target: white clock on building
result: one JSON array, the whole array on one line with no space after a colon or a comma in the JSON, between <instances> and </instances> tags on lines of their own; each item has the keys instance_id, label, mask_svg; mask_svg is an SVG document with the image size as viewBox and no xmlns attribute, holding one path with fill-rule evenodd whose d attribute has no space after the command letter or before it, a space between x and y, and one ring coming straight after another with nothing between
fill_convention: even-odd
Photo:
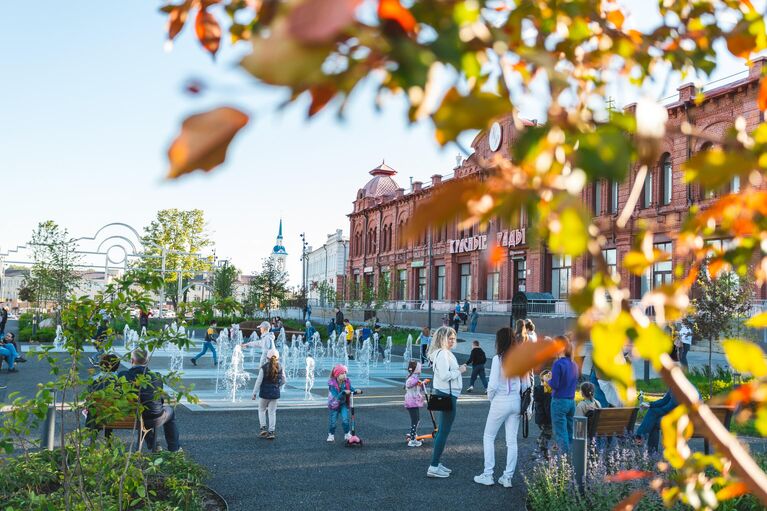
<instances>
[{"instance_id":1,"label":"white clock on building","mask_svg":"<svg viewBox=\"0 0 767 511\"><path fill-rule=\"evenodd\" d=\"M494 122L491 127L489 133L488 138L490 149L493 151L497 151L500 146L502 138L502 130L501 126L498 122Z\"/></svg>"}]
</instances>

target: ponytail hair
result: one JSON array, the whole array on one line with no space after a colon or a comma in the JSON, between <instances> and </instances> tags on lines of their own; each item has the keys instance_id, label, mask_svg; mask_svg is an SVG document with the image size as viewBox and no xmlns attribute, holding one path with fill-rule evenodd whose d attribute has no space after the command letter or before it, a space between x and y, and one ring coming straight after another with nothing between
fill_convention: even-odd
<instances>
[{"instance_id":1,"label":"ponytail hair","mask_svg":"<svg viewBox=\"0 0 767 511\"><path fill-rule=\"evenodd\" d=\"M594 399L595 389L593 383L589 382L583 382L580 387L581 393L584 399L592 400Z\"/></svg>"}]
</instances>

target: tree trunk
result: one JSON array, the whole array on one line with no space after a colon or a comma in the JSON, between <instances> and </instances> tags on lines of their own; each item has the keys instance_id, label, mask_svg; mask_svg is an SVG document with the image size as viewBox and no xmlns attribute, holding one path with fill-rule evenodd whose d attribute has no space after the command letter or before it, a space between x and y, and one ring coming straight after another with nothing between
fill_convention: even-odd
<instances>
[{"instance_id":1,"label":"tree trunk","mask_svg":"<svg viewBox=\"0 0 767 511\"><path fill-rule=\"evenodd\" d=\"M709 394L709 400L713 395L713 382L712 363L712 359L713 339L709 339L708 367L708 372Z\"/></svg>"}]
</instances>

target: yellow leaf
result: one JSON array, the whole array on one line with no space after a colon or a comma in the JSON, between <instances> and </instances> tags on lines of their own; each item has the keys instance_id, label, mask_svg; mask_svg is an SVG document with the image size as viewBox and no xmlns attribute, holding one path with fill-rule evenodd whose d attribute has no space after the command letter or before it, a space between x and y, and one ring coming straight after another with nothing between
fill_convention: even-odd
<instances>
[{"instance_id":1,"label":"yellow leaf","mask_svg":"<svg viewBox=\"0 0 767 511\"><path fill-rule=\"evenodd\" d=\"M221 164L225 159L227 149L233 138L241 128L245 126L249 120L247 115L236 109L228 107L221 107L208 112L194 115L188 118L183 122L181 132L171 145L168 151L170 166L167 178L173 179L197 169L209 171Z\"/></svg>"},{"instance_id":2,"label":"yellow leaf","mask_svg":"<svg viewBox=\"0 0 767 511\"><path fill-rule=\"evenodd\" d=\"M751 373L755 378L760 378L767 375L767 364L764 359L764 354L759 346L748 341L731 339L721 342L730 365L737 371L743 373Z\"/></svg>"},{"instance_id":3,"label":"yellow leaf","mask_svg":"<svg viewBox=\"0 0 767 511\"><path fill-rule=\"evenodd\" d=\"M763 312L754 316L747 320L745 324L750 327L755 328L767 328L767 312Z\"/></svg>"},{"instance_id":4,"label":"yellow leaf","mask_svg":"<svg viewBox=\"0 0 767 511\"><path fill-rule=\"evenodd\" d=\"M693 430L693 426L687 414L687 409L683 404L674 409L662 418L661 424L664 452L664 456L672 467L678 469L682 467L687 459L691 456L691 451L686 441L692 436Z\"/></svg>"},{"instance_id":5,"label":"yellow leaf","mask_svg":"<svg viewBox=\"0 0 767 511\"><path fill-rule=\"evenodd\" d=\"M755 426L757 430L761 436L767 436L767 407L761 405L757 410L756 415Z\"/></svg>"},{"instance_id":6,"label":"yellow leaf","mask_svg":"<svg viewBox=\"0 0 767 511\"><path fill-rule=\"evenodd\" d=\"M622 312L612 321L603 321L596 324L591 331L591 337L593 345L593 360L597 367L608 378L614 381L621 396L624 400L633 401L635 397L635 382L632 366L626 362L624 355L624 349L628 340L627 330L634 326L633 318L626 312Z\"/></svg>"},{"instance_id":7,"label":"yellow leaf","mask_svg":"<svg viewBox=\"0 0 767 511\"><path fill-rule=\"evenodd\" d=\"M573 208L567 208L561 213L557 219L549 223L549 248L555 253L573 256L578 256L586 251L588 239L587 228L586 224L577 211Z\"/></svg>"},{"instance_id":8,"label":"yellow leaf","mask_svg":"<svg viewBox=\"0 0 767 511\"><path fill-rule=\"evenodd\" d=\"M635 341L634 346L641 357L651 361L656 368L660 368L660 355L670 352L673 344L671 338L659 327L656 324L652 323L646 327L638 329L638 336Z\"/></svg>"},{"instance_id":9,"label":"yellow leaf","mask_svg":"<svg viewBox=\"0 0 767 511\"><path fill-rule=\"evenodd\" d=\"M644 253L640 251L633 250L627 253L626 253L623 259L623 265L632 273L640 277L652 263L652 262L648 260Z\"/></svg>"}]
</instances>

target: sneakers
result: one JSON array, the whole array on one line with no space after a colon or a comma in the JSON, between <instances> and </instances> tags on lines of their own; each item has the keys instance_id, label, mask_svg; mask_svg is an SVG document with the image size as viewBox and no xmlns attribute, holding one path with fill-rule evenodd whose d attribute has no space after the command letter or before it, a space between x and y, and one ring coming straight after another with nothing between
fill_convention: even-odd
<instances>
[{"instance_id":1,"label":"sneakers","mask_svg":"<svg viewBox=\"0 0 767 511\"><path fill-rule=\"evenodd\" d=\"M261 426L260 431L258 436L262 438L266 438L268 434L267 428L266 427L262 427Z\"/></svg>"},{"instance_id":2,"label":"sneakers","mask_svg":"<svg viewBox=\"0 0 767 511\"><path fill-rule=\"evenodd\" d=\"M327 438L327 442L334 442L335 440L334 434L330 433Z\"/></svg>"},{"instance_id":3,"label":"sneakers","mask_svg":"<svg viewBox=\"0 0 767 511\"><path fill-rule=\"evenodd\" d=\"M447 468L447 467L440 463L438 466L438 468L447 473L450 474L452 473L452 469Z\"/></svg>"},{"instance_id":4,"label":"sneakers","mask_svg":"<svg viewBox=\"0 0 767 511\"><path fill-rule=\"evenodd\" d=\"M274 431L269 431L266 437L269 440L274 440L276 437L276 435Z\"/></svg>"},{"instance_id":5,"label":"sneakers","mask_svg":"<svg viewBox=\"0 0 767 511\"><path fill-rule=\"evenodd\" d=\"M503 475L499 478L498 483L500 484L504 487L507 488L511 488L512 484L511 477L510 477ZM476 482L476 477L475 480Z\"/></svg>"},{"instance_id":6,"label":"sneakers","mask_svg":"<svg viewBox=\"0 0 767 511\"><path fill-rule=\"evenodd\" d=\"M348 441L351 437L351 433L345 433L344 438L345 441Z\"/></svg>"},{"instance_id":7,"label":"sneakers","mask_svg":"<svg viewBox=\"0 0 767 511\"><path fill-rule=\"evenodd\" d=\"M473 386L469 386L471 387L468 387L466 391L467 393L471 393L473 390Z\"/></svg>"},{"instance_id":8,"label":"sneakers","mask_svg":"<svg viewBox=\"0 0 767 511\"><path fill-rule=\"evenodd\" d=\"M26 363L27 361L27 359L23 357L18 357L16 360L16 362L22 363Z\"/></svg>"},{"instance_id":9,"label":"sneakers","mask_svg":"<svg viewBox=\"0 0 767 511\"><path fill-rule=\"evenodd\" d=\"M475 483L482 484L480 485L490 486L494 485L494 481L492 475L483 473L483 474L476 476L473 478Z\"/></svg>"},{"instance_id":10,"label":"sneakers","mask_svg":"<svg viewBox=\"0 0 767 511\"><path fill-rule=\"evenodd\" d=\"M422 441L416 440L410 440L407 445L409 446L407 447L419 447L422 445Z\"/></svg>"},{"instance_id":11,"label":"sneakers","mask_svg":"<svg viewBox=\"0 0 767 511\"><path fill-rule=\"evenodd\" d=\"M15 368L9 368L8 371L9 373L13 373L18 372L18 369L14 367Z\"/></svg>"},{"instance_id":12,"label":"sneakers","mask_svg":"<svg viewBox=\"0 0 767 511\"><path fill-rule=\"evenodd\" d=\"M192 358L191 357L191 361L192 365L197 366L197 362L196 359Z\"/></svg>"},{"instance_id":13,"label":"sneakers","mask_svg":"<svg viewBox=\"0 0 767 511\"><path fill-rule=\"evenodd\" d=\"M451 475L447 472L446 472L439 467L429 466L427 473L427 477L436 478L446 478Z\"/></svg>"}]
</instances>

